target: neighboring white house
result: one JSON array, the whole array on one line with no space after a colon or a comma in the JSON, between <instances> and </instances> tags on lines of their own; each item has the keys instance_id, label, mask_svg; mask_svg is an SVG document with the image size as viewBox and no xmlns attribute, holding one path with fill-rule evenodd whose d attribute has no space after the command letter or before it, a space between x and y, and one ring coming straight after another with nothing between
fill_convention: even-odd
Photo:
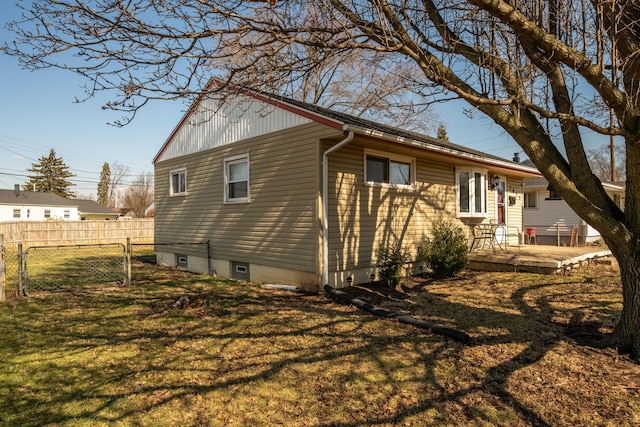
<instances>
[{"instance_id":1,"label":"neighboring white house","mask_svg":"<svg viewBox=\"0 0 640 427\"><path fill-rule=\"evenodd\" d=\"M525 178L524 183L524 199L523 224L525 228L535 229L537 243L560 245L567 245L571 244L572 231L577 232L574 238L577 244L588 244L597 242L601 237L598 231L589 225L572 210L569 206L557 193L544 178ZM623 208L625 188L619 185L603 182L603 186L606 192L619 207Z\"/></svg>"},{"instance_id":2,"label":"neighboring white house","mask_svg":"<svg viewBox=\"0 0 640 427\"><path fill-rule=\"evenodd\" d=\"M0 190L0 222L13 221L33 221L53 219L68 220L79 220L78 207L75 200L69 200L56 195L52 193L40 192L29 192L21 191L18 185L14 190Z\"/></svg>"}]
</instances>

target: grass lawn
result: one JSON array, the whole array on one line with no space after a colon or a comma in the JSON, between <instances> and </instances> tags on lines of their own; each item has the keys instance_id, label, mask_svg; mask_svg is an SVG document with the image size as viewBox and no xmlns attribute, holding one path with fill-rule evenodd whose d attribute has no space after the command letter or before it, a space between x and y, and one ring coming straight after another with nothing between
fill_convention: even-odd
<instances>
[{"instance_id":1,"label":"grass lawn","mask_svg":"<svg viewBox=\"0 0 640 427\"><path fill-rule=\"evenodd\" d=\"M14 426L285 426L566 425L638 425L640 421L640 366L610 350L601 350L590 346L601 334L610 330L620 309L620 286L615 267L595 266L567 276L547 276L532 274L466 272L456 279L437 281L414 281L392 291L374 286L355 286L350 292L390 309L404 312L470 333L474 344L467 345L389 320L377 318L319 295L307 295L179 272L151 266L138 266L135 285L82 292L45 293L0 303L0 424Z\"/></svg>"}]
</instances>

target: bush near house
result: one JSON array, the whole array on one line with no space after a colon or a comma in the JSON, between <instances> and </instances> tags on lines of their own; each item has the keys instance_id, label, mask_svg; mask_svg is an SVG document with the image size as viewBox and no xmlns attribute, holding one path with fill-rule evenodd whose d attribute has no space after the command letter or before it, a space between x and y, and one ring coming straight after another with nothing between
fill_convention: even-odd
<instances>
[{"instance_id":1,"label":"bush near house","mask_svg":"<svg viewBox=\"0 0 640 427\"><path fill-rule=\"evenodd\" d=\"M459 227L447 221L443 221L434 223L431 236L424 234L418 247L418 261L425 263L431 271L433 276L439 278L447 278L455 276L467 266L468 262L468 248L464 231Z\"/></svg>"},{"instance_id":2,"label":"bush near house","mask_svg":"<svg viewBox=\"0 0 640 427\"><path fill-rule=\"evenodd\" d=\"M392 288L401 284L403 279L403 267L409 260L409 256L406 250L399 245L388 245L379 248L377 255L377 259L375 266L378 270L379 280L385 285Z\"/></svg>"}]
</instances>

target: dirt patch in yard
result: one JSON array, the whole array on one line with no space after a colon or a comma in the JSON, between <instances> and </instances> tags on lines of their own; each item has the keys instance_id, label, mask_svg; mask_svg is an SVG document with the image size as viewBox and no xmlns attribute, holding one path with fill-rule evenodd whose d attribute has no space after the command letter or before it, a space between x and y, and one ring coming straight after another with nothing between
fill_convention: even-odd
<instances>
[{"instance_id":1,"label":"dirt patch in yard","mask_svg":"<svg viewBox=\"0 0 640 427\"><path fill-rule=\"evenodd\" d=\"M556 276L522 273L494 273L467 271L452 279L437 280L421 277L408 278L397 288L389 288L377 282L360 284L342 290L356 297L383 308L437 323L466 332L472 337L472 344L463 350L456 365L456 385L447 384L460 392L463 383L477 389L460 400L484 400L489 408L492 396L515 403L529 424L536 425L636 425L640 422L640 365L610 348L600 348L598 344L615 326L621 307L621 287L617 265L613 262L593 265L562 276Z\"/></svg>"}]
</instances>

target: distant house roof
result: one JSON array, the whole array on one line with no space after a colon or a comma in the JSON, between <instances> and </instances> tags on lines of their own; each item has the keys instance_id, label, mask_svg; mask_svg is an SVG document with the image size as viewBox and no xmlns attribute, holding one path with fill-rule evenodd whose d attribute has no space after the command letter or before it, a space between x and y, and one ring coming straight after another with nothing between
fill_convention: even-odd
<instances>
[{"instance_id":1,"label":"distant house roof","mask_svg":"<svg viewBox=\"0 0 640 427\"><path fill-rule=\"evenodd\" d=\"M549 185L548 181L544 178L525 178L524 183L525 189L534 190L544 189L548 189ZM614 183L605 181L602 181L602 185L606 191L607 190L614 192L625 192L625 186L618 183Z\"/></svg>"},{"instance_id":2,"label":"distant house roof","mask_svg":"<svg viewBox=\"0 0 640 427\"><path fill-rule=\"evenodd\" d=\"M73 207L77 206L76 200L69 200L52 193L9 190L4 190L0 189L0 204L7 205L26 205L49 206L66 206Z\"/></svg>"},{"instance_id":3,"label":"distant house roof","mask_svg":"<svg viewBox=\"0 0 640 427\"><path fill-rule=\"evenodd\" d=\"M119 213L97 202L92 200L88 200L74 199L73 203L77 205L79 213L84 214L92 214L109 215L118 216Z\"/></svg>"}]
</instances>

